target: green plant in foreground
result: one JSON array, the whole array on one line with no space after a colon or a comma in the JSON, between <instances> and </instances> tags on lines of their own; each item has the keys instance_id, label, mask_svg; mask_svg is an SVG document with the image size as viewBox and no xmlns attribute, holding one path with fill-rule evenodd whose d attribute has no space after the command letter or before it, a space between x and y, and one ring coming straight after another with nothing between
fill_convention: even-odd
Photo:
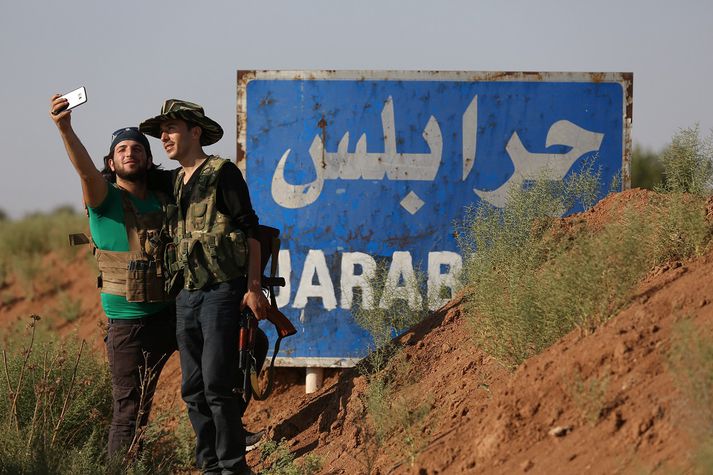
<instances>
[{"instance_id":1,"label":"green plant in foreground","mask_svg":"<svg viewBox=\"0 0 713 475\"><path fill-rule=\"evenodd\" d=\"M39 317L33 316L30 326L30 333L21 340L8 343L2 350L2 374L4 382L0 386L0 473L37 473L64 474L103 471L101 459L109 421L105 415L110 414L111 390L106 366L87 356L84 344L52 342L37 332ZM27 345L22 348L20 341L24 341ZM90 471L77 471L81 467Z\"/></svg>"},{"instance_id":2,"label":"green plant in foreground","mask_svg":"<svg viewBox=\"0 0 713 475\"><path fill-rule=\"evenodd\" d=\"M684 259L692 256L701 255L710 241L711 235L711 227L705 216L706 204L706 197L694 194L672 193L667 193L656 199L654 205L658 210L654 227L655 239L653 245L653 252L657 263Z\"/></svg>"},{"instance_id":3,"label":"green plant in foreground","mask_svg":"<svg viewBox=\"0 0 713 475\"><path fill-rule=\"evenodd\" d=\"M393 443L396 458L405 458L408 463L413 464L419 454L428 443L428 434L426 428L428 418L433 408L433 400L429 397L422 401L417 395L409 393L408 386L417 382L418 378L411 363L406 358L404 352L392 346L393 353L378 372L368 372L374 366L365 361L361 369L367 377L368 385L361 399L365 409L364 425L360 426L362 438L366 441L364 464L368 473L372 472L376 456L383 451L384 446L389 442ZM378 354L378 350L369 354L369 359Z\"/></svg>"},{"instance_id":4,"label":"green plant in foreground","mask_svg":"<svg viewBox=\"0 0 713 475\"><path fill-rule=\"evenodd\" d=\"M541 299L546 283L540 272L545 263L563 253L563 243L550 236L557 216L577 201L576 191L596 188L592 185L584 185L588 181L594 183L598 182L598 174L590 174L560 183L544 180L537 181L527 188L512 190L505 209L497 209L484 202L467 210L463 221L457 228L458 240L464 256L463 278L468 289L464 303L467 311L476 320L472 321L477 343L507 365L516 365L532 354L538 352L560 335L561 323L551 318Z\"/></svg>"},{"instance_id":5,"label":"green plant in foreground","mask_svg":"<svg viewBox=\"0 0 713 475\"><path fill-rule=\"evenodd\" d=\"M702 195L710 191L711 183L713 176L713 132L705 139L701 139L699 125L682 129L673 136L671 144L662 152L661 161L663 167L664 183L659 189L661 191L675 193L687 193Z\"/></svg>"},{"instance_id":6,"label":"green plant in foreground","mask_svg":"<svg viewBox=\"0 0 713 475\"><path fill-rule=\"evenodd\" d=\"M268 441L262 444L260 448L260 462L269 466L260 472L261 475L311 475L319 472L322 467L322 463L318 456L310 455L306 455L299 465L295 460L295 455L291 453L283 438L279 443L274 441Z\"/></svg>"},{"instance_id":7,"label":"green plant in foreground","mask_svg":"<svg viewBox=\"0 0 713 475\"><path fill-rule=\"evenodd\" d=\"M106 449L111 412L111 389L110 376L106 362L93 358L84 343L72 340L57 341L52 333L40 326L39 317L33 316L28 329L20 329L4 333L0 377L0 474L58 474L97 473L138 475L175 473L177 469L189 468L192 463L194 446L192 429L188 426L187 415L171 430L167 429L168 415L157 413L144 431L139 432L137 442L143 447L141 451L107 460Z\"/></svg>"},{"instance_id":8,"label":"green plant in foreground","mask_svg":"<svg viewBox=\"0 0 713 475\"><path fill-rule=\"evenodd\" d=\"M425 276L416 269L412 275L400 276L394 275L392 271L385 263L381 262L367 276L371 297L368 301L363 292L361 300L353 304L352 311L356 323L367 331L373 339L373 349L377 350L389 346L393 337L405 329L416 324L428 315L429 304L428 300L423 298L421 290L425 287ZM377 365L376 370L380 369L382 365Z\"/></svg>"}]
</instances>

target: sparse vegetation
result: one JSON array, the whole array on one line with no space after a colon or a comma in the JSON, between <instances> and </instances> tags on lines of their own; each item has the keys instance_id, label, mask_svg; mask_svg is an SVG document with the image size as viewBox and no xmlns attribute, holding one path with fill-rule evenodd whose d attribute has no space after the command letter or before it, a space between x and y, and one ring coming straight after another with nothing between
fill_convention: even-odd
<instances>
[{"instance_id":1,"label":"sparse vegetation","mask_svg":"<svg viewBox=\"0 0 713 475\"><path fill-rule=\"evenodd\" d=\"M706 217L706 194L713 176L711 139L702 142L697 128L683 130L659 159L645 158L652 167L659 166L666 180L649 184L660 192L643 201L623 206L593 233L584 217L575 217L563 222L557 217L566 210L591 208L599 194L601 177L591 163L562 183L538 180L513 193L505 210L483 205L471 208L457 229L464 260L464 306L478 344L509 368L540 352L575 327L588 331L603 323L627 304L632 289L654 266L703 254L711 241L711 226ZM164 413L139 434L143 447L127 468L124 460L106 460L105 446L110 401L107 365L93 360L74 343L59 344L38 335L26 347L6 344L0 389L0 473L173 473L191 467L193 456L193 434L184 415L176 428ZM424 277L400 278L397 289L386 286L388 267L379 264L370 279L373 297L371 306L358 297L352 313L373 338L372 352L358 367L369 383L361 399L365 417L357 419L357 439L364 454L366 471L372 473L377 457L385 452L392 461L413 464L429 441L428 420L435 409L433 400L408 394L408 388L418 380L417 368L392 337L428 316L428 302L410 297L412 292L424 296ZM696 459L703 474L713 467L713 342L684 322L671 350L670 367L689 405L696 411L694 438L702 442ZM17 222L4 222L0 234L0 289L12 273L23 282L36 282L43 262L37 256L52 251L66 252L66 233L86 227L85 217L68 218L55 246L48 230L58 228L44 215L38 226L33 216ZM264 443L259 451L264 474L306 475L320 472L323 462L310 453L298 460L284 440ZM569 394L586 422L596 424L601 418L609 382L606 376L583 377L577 370ZM56 314L70 322L82 311L78 300L61 294ZM397 296L382 307L383 291ZM485 379L476 387L491 392Z\"/></svg>"},{"instance_id":2,"label":"sparse vegetation","mask_svg":"<svg viewBox=\"0 0 713 475\"><path fill-rule=\"evenodd\" d=\"M169 474L182 467L189 467L193 456L192 432L185 421L179 422L178 427L168 431L165 418L159 418L140 433L142 451L127 460L123 456L107 461L106 452L107 438L111 414L111 386L109 373L106 363L92 357L84 344L71 339L60 343L46 330L40 329L40 317L32 316L28 331L18 330L13 335L6 334L2 346L0 397L0 474L74 474L78 473L141 474Z\"/></svg>"},{"instance_id":3,"label":"sparse vegetation","mask_svg":"<svg viewBox=\"0 0 713 475\"><path fill-rule=\"evenodd\" d=\"M356 322L371 334L374 344L370 354L359 366L361 373L367 377L368 386L362 400L366 412L361 432L367 443L364 465L368 473L372 472L376 455L381 452L387 441L395 442L396 458L405 458L405 462L412 463L426 444L428 435L423 431L426 418L432 408L431 402L396 395L397 390L414 383L413 368L406 358L400 346L393 341L393 337L401 331L416 324L428 315L429 302L421 297L424 285L425 279L421 272L416 272L415 278L409 282L404 282L398 291L388 286L388 269L383 265L379 265L369 281L375 292L375 302L381 302L383 293L398 294L388 307L366 308L361 302L352 309ZM432 297L439 298L440 294Z\"/></svg>"},{"instance_id":4,"label":"sparse vegetation","mask_svg":"<svg viewBox=\"0 0 713 475\"><path fill-rule=\"evenodd\" d=\"M71 208L62 207L48 214L35 214L16 221L3 221L3 225L0 229L0 285L13 275L18 279L28 298L33 298L37 281L42 274L43 257L50 252L55 252L64 259L70 259L76 255L76 248L69 247L68 240L68 234L84 231L87 227L86 217L76 213Z\"/></svg>"},{"instance_id":5,"label":"sparse vegetation","mask_svg":"<svg viewBox=\"0 0 713 475\"><path fill-rule=\"evenodd\" d=\"M106 367L87 355L84 345L73 342L55 343L37 332L39 317L33 315L30 325L30 335L12 340L3 347L3 374L4 384L0 385L0 473L15 474L51 474L96 473L102 471L101 459L108 423L107 415L111 413L111 389Z\"/></svg>"},{"instance_id":6,"label":"sparse vegetation","mask_svg":"<svg viewBox=\"0 0 713 475\"><path fill-rule=\"evenodd\" d=\"M320 459L312 454L308 455L299 463L295 461L295 456L289 449L283 438L279 443L274 441L268 441L261 445L260 449L260 461L268 467L259 472L262 475L312 475L318 473L322 467L322 463Z\"/></svg>"},{"instance_id":7,"label":"sparse vegetation","mask_svg":"<svg viewBox=\"0 0 713 475\"><path fill-rule=\"evenodd\" d=\"M379 373L372 374L369 379L369 385L364 395L363 402L367 412L370 424L369 430L376 446L381 447L389 440L398 435L397 445L398 453L405 455L408 462L412 463L417 455L426 443L426 438L423 431L426 417L432 409L432 401L429 399L422 401L415 397L411 397L407 394L396 396L397 391L416 382L413 365L405 358L403 352L398 352Z\"/></svg>"},{"instance_id":8,"label":"sparse vegetation","mask_svg":"<svg viewBox=\"0 0 713 475\"><path fill-rule=\"evenodd\" d=\"M710 191L713 174L713 130L707 138L701 138L698 124L697 125L692 127L681 129L673 138L671 143L664 151L661 158L663 169L664 181L659 190L671 193L688 193L696 195L703 195Z\"/></svg>"},{"instance_id":9,"label":"sparse vegetation","mask_svg":"<svg viewBox=\"0 0 713 475\"><path fill-rule=\"evenodd\" d=\"M391 341L399 332L416 324L428 315L429 302L422 298L422 291L425 287L425 277L422 272L415 271L412 281L404 281L397 288L388 275L389 269L385 263L378 263L374 273L368 277L373 294L373 302L365 302L362 294L362 300L355 302L352 311L356 323L367 331L373 339L373 351L378 352L385 352L384 356L391 352ZM377 365L373 369L378 372L386 361L372 355L372 363ZM385 293L391 295L388 305L382 305Z\"/></svg>"},{"instance_id":10,"label":"sparse vegetation","mask_svg":"<svg viewBox=\"0 0 713 475\"><path fill-rule=\"evenodd\" d=\"M465 306L471 321L477 344L508 366L514 367L529 357L542 351L575 327L590 329L605 321L624 305L633 286L654 266L673 259L680 260L702 253L710 241L712 229L705 216L705 197L701 194L711 175L706 143L694 140L698 135L696 130L682 132L683 139L674 138L674 144L665 155L664 163L667 179L665 192L638 207L625 210L595 233L589 233L583 219L566 226L551 218L578 201L584 205L589 202L577 196L589 188L583 184L600 181L591 169L560 184L539 180L529 187L513 191L507 206L502 210L483 204L470 209L458 231L460 245L464 254Z\"/></svg>"}]
</instances>

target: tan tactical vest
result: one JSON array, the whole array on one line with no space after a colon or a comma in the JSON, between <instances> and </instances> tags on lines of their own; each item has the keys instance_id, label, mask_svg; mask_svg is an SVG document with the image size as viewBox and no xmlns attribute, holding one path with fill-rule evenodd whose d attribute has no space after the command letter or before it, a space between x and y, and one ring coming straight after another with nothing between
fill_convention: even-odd
<instances>
[{"instance_id":1,"label":"tan tactical vest","mask_svg":"<svg viewBox=\"0 0 713 475\"><path fill-rule=\"evenodd\" d=\"M229 161L215 156L210 156L202 168L192 189L190 203L185 216L182 216L181 201L183 190L184 170L179 170L174 189L178 205L177 220L174 242L175 246L175 264L170 265L172 273L183 270L184 287L191 290L203 288L207 285L228 281L246 275L246 266L248 250L246 235L232 224L230 218L217 210L217 187L220 168Z\"/></svg>"},{"instance_id":2,"label":"tan tactical vest","mask_svg":"<svg viewBox=\"0 0 713 475\"><path fill-rule=\"evenodd\" d=\"M165 215L164 211L147 213L139 213L126 191L120 189L122 198L126 231L129 244L129 251L111 251L94 248L95 257L100 273L97 285L103 293L125 296L128 302L161 302L167 300L164 288L165 274L163 260L166 237L161 233L164 229ZM165 211L168 199L159 193L155 193Z\"/></svg>"}]
</instances>

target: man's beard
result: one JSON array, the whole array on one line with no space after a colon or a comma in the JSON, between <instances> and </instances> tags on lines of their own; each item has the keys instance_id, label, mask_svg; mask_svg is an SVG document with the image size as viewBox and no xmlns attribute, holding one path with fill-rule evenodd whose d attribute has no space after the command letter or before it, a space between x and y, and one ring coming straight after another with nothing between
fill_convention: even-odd
<instances>
[{"instance_id":1,"label":"man's beard","mask_svg":"<svg viewBox=\"0 0 713 475\"><path fill-rule=\"evenodd\" d=\"M125 181L133 183L141 182L146 180L147 170L139 170L132 172L125 172L122 170L115 169L115 173L117 177Z\"/></svg>"}]
</instances>

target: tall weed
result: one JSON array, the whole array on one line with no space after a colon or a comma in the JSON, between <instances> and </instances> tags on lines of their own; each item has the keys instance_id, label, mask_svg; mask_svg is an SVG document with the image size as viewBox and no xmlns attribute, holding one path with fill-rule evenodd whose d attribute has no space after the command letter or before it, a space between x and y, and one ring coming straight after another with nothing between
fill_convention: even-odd
<instances>
[{"instance_id":1,"label":"tall weed","mask_svg":"<svg viewBox=\"0 0 713 475\"><path fill-rule=\"evenodd\" d=\"M172 431L166 428L167 419L159 416L140 433L142 449L136 458L120 456L107 460L106 446L112 410L110 377L106 362L92 357L87 346L72 339L63 342L57 341L47 328L40 328L40 318L33 315L28 329L15 329L3 335L0 365L0 474L43 474L72 475L78 473L138 474L168 474L191 466L193 455L193 433L184 419Z\"/></svg>"},{"instance_id":2,"label":"tall weed","mask_svg":"<svg viewBox=\"0 0 713 475\"><path fill-rule=\"evenodd\" d=\"M663 177L663 166L661 162L660 154L645 148L638 144L633 147L632 153L631 170L631 184L632 188L637 188L654 189L662 185Z\"/></svg>"},{"instance_id":3,"label":"tall weed","mask_svg":"<svg viewBox=\"0 0 713 475\"><path fill-rule=\"evenodd\" d=\"M657 262L663 262L684 259L691 256L700 255L705 249L711 237L711 227L706 218L706 197L701 195L672 192L661 195L654 200L654 205L658 211L654 228L655 236L653 244L653 252Z\"/></svg>"},{"instance_id":4,"label":"tall weed","mask_svg":"<svg viewBox=\"0 0 713 475\"><path fill-rule=\"evenodd\" d=\"M661 191L675 193L687 193L702 195L710 191L713 174L713 132L705 139L701 138L699 125L682 129L673 136L671 144L662 152L661 161L663 169L664 182L662 186L657 188Z\"/></svg>"},{"instance_id":5,"label":"tall weed","mask_svg":"<svg viewBox=\"0 0 713 475\"><path fill-rule=\"evenodd\" d=\"M705 218L705 197L693 194L669 193L658 196L637 208L629 207L620 213L620 218L607 223L595 233L589 233L584 222L564 226L554 217L577 202L591 204L589 192L599 180L598 175L585 168L582 174L558 184L541 180L529 187L513 191L506 207L501 210L482 203L468 210L457 230L459 243L464 255L465 305L478 344L508 367L514 367L529 357L542 351L575 327L592 328L607 320L625 304L633 286L654 266L672 259L683 259L703 252L711 238L710 225ZM697 172L689 175L691 184L706 181L698 175L708 171L700 166Z\"/></svg>"},{"instance_id":6,"label":"tall weed","mask_svg":"<svg viewBox=\"0 0 713 475\"><path fill-rule=\"evenodd\" d=\"M467 287L465 302L467 313L478 317L473 326L478 343L506 364L516 365L530 355L540 351L560 335L559 322L553 321L541 297L545 293L542 272L545 263L558 257L564 250L559 238L551 236L556 218L578 201L577 192L597 188L593 185L599 182L599 174L585 168L582 175L563 182L536 180L530 187L513 190L509 197L507 207L500 209L482 203L467 210L463 222L457 225L458 241L464 256L463 276ZM585 197L582 204L591 205L591 200Z\"/></svg>"},{"instance_id":7,"label":"tall weed","mask_svg":"<svg viewBox=\"0 0 713 475\"><path fill-rule=\"evenodd\" d=\"M367 278L373 294L373 300L369 303L362 297L360 301L355 300L351 310L356 323L367 331L372 338L373 344L368 360L371 366L371 372L377 372L382 369L394 351L392 339L403 330L416 324L428 315L429 303L422 295L426 280L422 272L416 270L412 278L395 285L396 280L393 276L389 276L389 266L384 262L379 262ZM389 298L385 299L386 294Z\"/></svg>"},{"instance_id":8,"label":"tall weed","mask_svg":"<svg viewBox=\"0 0 713 475\"><path fill-rule=\"evenodd\" d=\"M297 463L295 459L295 455L290 451L284 439L279 442L269 441L263 444L260 448L260 461L268 467L259 472L263 475L312 475L320 472L322 465L321 459L311 454L304 457L301 463Z\"/></svg>"},{"instance_id":9,"label":"tall weed","mask_svg":"<svg viewBox=\"0 0 713 475\"><path fill-rule=\"evenodd\" d=\"M72 341L61 343L52 340L47 334L37 334L39 317L33 316L30 326L30 335L17 339L7 338L2 350L3 362L3 383L0 388L0 473L77 473L78 467L94 472L102 470L101 456L106 439L111 403L111 387L106 366L88 355L85 346Z\"/></svg>"},{"instance_id":10,"label":"tall weed","mask_svg":"<svg viewBox=\"0 0 713 475\"><path fill-rule=\"evenodd\" d=\"M389 274L389 267L384 263L379 263L368 279L378 305L364 305L364 300L354 305L352 311L356 322L369 332L373 340L373 346L367 358L359 366L359 370L367 377L368 385L362 399L366 414L360 429L367 444L364 464L368 473L372 472L376 456L388 441L394 440L399 459L404 456L411 464L426 444L426 437L423 431L426 417L432 408L432 404L397 394L404 386L416 382L408 378L413 374L413 368L407 360L400 346L393 341L394 336L428 316L430 306L429 298L440 298L437 292L423 299L426 280L422 272L416 271L414 276L405 278L395 287L396 278Z\"/></svg>"}]
</instances>

